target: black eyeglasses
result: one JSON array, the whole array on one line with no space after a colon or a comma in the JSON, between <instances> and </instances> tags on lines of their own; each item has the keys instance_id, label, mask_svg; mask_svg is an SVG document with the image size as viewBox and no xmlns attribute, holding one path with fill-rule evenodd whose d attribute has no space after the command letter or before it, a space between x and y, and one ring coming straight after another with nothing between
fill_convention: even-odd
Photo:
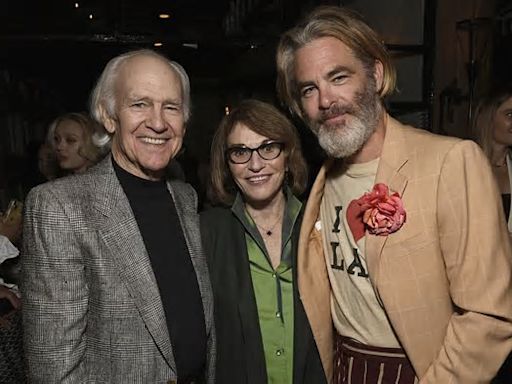
<instances>
[{"instance_id":1,"label":"black eyeglasses","mask_svg":"<svg viewBox=\"0 0 512 384\"><path fill-rule=\"evenodd\" d=\"M265 160L272 160L277 158L281 153L284 147L284 143L280 142L266 142L255 148L251 148L243 146L235 146L231 147L226 150L226 156L229 161L235 164L242 164L246 163L250 160L255 150L261 158Z\"/></svg>"}]
</instances>

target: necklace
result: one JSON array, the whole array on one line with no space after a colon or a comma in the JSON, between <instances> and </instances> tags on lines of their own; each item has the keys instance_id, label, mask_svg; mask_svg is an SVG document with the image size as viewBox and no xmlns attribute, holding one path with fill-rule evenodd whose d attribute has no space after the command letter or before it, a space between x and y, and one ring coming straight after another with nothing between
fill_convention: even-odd
<instances>
[{"instance_id":1,"label":"necklace","mask_svg":"<svg viewBox=\"0 0 512 384\"><path fill-rule=\"evenodd\" d=\"M504 161L500 164L492 164L494 167L499 168L506 166L507 164L506 160Z\"/></svg>"},{"instance_id":2,"label":"necklace","mask_svg":"<svg viewBox=\"0 0 512 384\"><path fill-rule=\"evenodd\" d=\"M272 236L274 228L275 228L278 222L280 222L280 220L282 216L282 214L281 214L270 228L265 228L258 224L256 220L253 217L253 220L257 227L264 231L267 236Z\"/></svg>"}]
</instances>

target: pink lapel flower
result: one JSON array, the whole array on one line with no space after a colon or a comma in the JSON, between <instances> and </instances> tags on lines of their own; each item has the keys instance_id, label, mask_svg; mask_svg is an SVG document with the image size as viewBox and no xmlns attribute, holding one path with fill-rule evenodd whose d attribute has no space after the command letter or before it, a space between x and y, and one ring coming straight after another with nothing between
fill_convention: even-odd
<instances>
[{"instance_id":1,"label":"pink lapel flower","mask_svg":"<svg viewBox=\"0 0 512 384\"><path fill-rule=\"evenodd\" d=\"M406 220L406 214L401 197L397 192L390 194L389 188L384 183L379 183L374 186L372 191L364 195L356 201L360 208L362 215L362 220L369 233L380 236L386 236L399 230Z\"/></svg>"}]
</instances>

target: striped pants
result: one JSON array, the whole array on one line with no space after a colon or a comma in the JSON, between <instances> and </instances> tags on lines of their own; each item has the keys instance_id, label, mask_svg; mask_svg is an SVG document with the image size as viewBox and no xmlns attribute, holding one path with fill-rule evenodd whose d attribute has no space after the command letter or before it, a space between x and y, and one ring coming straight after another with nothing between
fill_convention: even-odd
<instances>
[{"instance_id":1,"label":"striped pants","mask_svg":"<svg viewBox=\"0 0 512 384\"><path fill-rule=\"evenodd\" d=\"M337 335L335 342L335 351L334 384L413 384L418 383L415 373L407 357L402 349L375 347L362 344L352 339Z\"/></svg>"}]
</instances>

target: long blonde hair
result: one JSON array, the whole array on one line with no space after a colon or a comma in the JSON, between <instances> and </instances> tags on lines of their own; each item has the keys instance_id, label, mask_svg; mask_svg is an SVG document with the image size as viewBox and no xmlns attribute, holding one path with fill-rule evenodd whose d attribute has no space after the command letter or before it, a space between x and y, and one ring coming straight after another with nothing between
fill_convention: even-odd
<instances>
[{"instance_id":1,"label":"long blonde hair","mask_svg":"<svg viewBox=\"0 0 512 384\"><path fill-rule=\"evenodd\" d=\"M96 146L93 142L93 136L99 129L98 124L90 117L85 113L70 112L59 116L50 124L45 141L55 154L55 145L54 141L55 131L58 125L65 120L76 122L81 128L83 132L84 143L79 149L79 154L89 162L91 166L97 163L101 159L104 154L99 147Z\"/></svg>"}]
</instances>

